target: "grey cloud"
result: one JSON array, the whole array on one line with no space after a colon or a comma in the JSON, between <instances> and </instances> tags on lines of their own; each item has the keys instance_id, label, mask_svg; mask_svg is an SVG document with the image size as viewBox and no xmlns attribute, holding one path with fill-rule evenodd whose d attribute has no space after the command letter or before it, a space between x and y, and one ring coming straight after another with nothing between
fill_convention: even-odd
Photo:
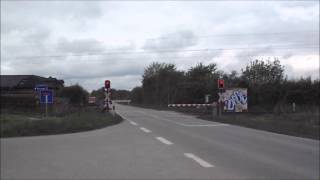
<instances>
[{"instance_id":1,"label":"grey cloud","mask_svg":"<svg viewBox=\"0 0 320 180\"><path fill-rule=\"evenodd\" d=\"M248 7L239 8L231 7L234 11L230 14L233 18L223 18L219 21L216 22L212 29L221 33L222 34L245 34L241 36L239 35L231 36L211 37L212 45L225 46L239 46L248 45L253 46L263 44L279 45L288 44L292 45L293 44L316 44L315 39L319 39L319 26L314 26L319 23L319 19L316 13L319 8L319 3L297 2L273 3L269 3L264 3L263 7L260 3L249 3ZM285 20L281 18L282 14L280 13L285 9L295 8L297 7L313 7L314 13L305 13L310 16L308 20L302 19L291 19ZM225 13L220 12L227 15L228 9L225 9ZM304 9L306 11L312 10L312 8ZM272 32L284 32L278 34Z\"/></svg>"},{"instance_id":2,"label":"grey cloud","mask_svg":"<svg viewBox=\"0 0 320 180\"><path fill-rule=\"evenodd\" d=\"M148 39L145 44L143 48L147 50L167 49L181 49L196 45L197 41L197 38L192 31L186 30L182 30L184 31L178 31L176 32L163 35L161 37L154 39Z\"/></svg>"},{"instance_id":3,"label":"grey cloud","mask_svg":"<svg viewBox=\"0 0 320 180\"><path fill-rule=\"evenodd\" d=\"M50 58L45 60L44 62L42 58L29 60L25 59L7 62L2 64L2 68L6 69L6 74L36 74L42 76L55 76L63 79L67 82L71 82L75 83L77 82L82 85L84 81L89 81L90 79L93 81L100 78L115 78L121 81L121 78L124 78L128 76L139 76L140 78L143 72L146 61L142 61L143 57L136 57L136 59L124 59L123 60L121 56L113 55L111 56L94 56L72 57L63 57L59 59L55 58ZM133 81L135 82L120 83L121 87L130 88L129 85L134 84L139 84L139 81ZM115 89L120 87L116 84L115 84ZM91 86L86 85L85 88L90 88ZM140 61L134 61L138 59L142 60ZM16 67L13 69L10 67Z\"/></svg>"},{"instance_id":4,"label":"grey cloud","mask_svg":"<svg viewBox=\"0 0 320 180\"><path fill-rule=\"evenodd\" d=\"M132 75L141 75L143 72L144 67L139 64L135 62L128 62L124 64L117 64L112 62L114 61L108 61L102 62L102 61L96 64L91 63L90 65L89 65L85 63L79 63L75 65L70 68L70 67L64 71L64 75L66 79L71 78L80 78L78 79L85 78L106 77L115 76L119 77L123 76Z\"/></svg>"},{"instance_id":5,"label":"grey cloud","mask_svg":"<svg viewBox=\"0 0 320 180\"><path fill-rule=\"evenodd\" d=\"M24 29L25 29L25 27L23 23L19 23L11 21L5 20L7 18L2 17L1 20L1 35L4 35L8 34L12 32L20 31Z\"/></svg>"},{"instance_id":6,"label":"grey cloud","mask_svg":"<svg viewBox=\"0 0 320 180\"><path fill-rule=\"evenodd\" d=\"M259 49L250 49L236 53L235 59L233 63L229 65L228 64L228 69L239 70L239 68L243 68L251 61L257 59L262 59L260 58L266 56L270 55L271 58L273 55L274 50L271 46L267 46Z\"/></svg>"},{"instance_id":7,"label":"grey cloud","mask_svg":"<svg viewBox=\"0 0 320 180\"><path fill-rule=\"evenodd\" d=\"M1 5L1 51L1 69L4 73L17 74L32 74L56 76L74 83L78 82L87 88L91 88L102 82L104 78L111 78L115 81L114 88L132 88L140 83L139 77L143 72L143 68L151 62L155 61L175 63L182 71L199 62L207 63L212 62L217 62L220 69L225 70L238 70L246 65L251 57L266 55L283 55L284 59L301 54L320 54L313 49L298 49L284 50L276 46L295 47L307 46L303 44L319 45L319 26L319 17L311 15L309 19L299 18L281 18L283 8L313 7L317 10L320 3L288 3L269 2L259 3L233 3L207 2L173 3L169 2L144 5L145 4L136 4L133 8L120 3L98 2L13 2L3 1ZM166 49L212 49L246 47L252 48L252 50L230 50L236 56L220 60L224 55L225 51L178 52L171 53L127 54L69 57L63 57L65 55L107 51L135 51L136 45L147 51ZM4 56L39 56L62 55L62 57L10 60L3 59ZM157 38L144 41L145 36L150 32L157 34L164 34ZM125 42L125 39L137 39L131 43L119 47L119 42ZM220 36L220 34L239 34L234 36ZM171 6L164 12L162 5ZM270 34L273 32L285 32L280 34ZM216 35L218 36L203 37L207 35ZM114 8L115 3L117 7L115 12Z\"/></svg>"},{"instance_id":8,"label":"grey cloud","mask_svg":"<svg viewBox=\"0 0 320 180\"><path fill-rule=\"evenodd\" d=\"M293 1L289 3L287 2L280 2L280 4L279 5L283 7L313 7L318 4L317 3L316 1Z\"/></svg>"},{"instance_id":9,"label":"grey cloud","mask_svg":"<svg viewBox=\"0 0 320 180\"><path fill-rule=\"evenodd\" d=\"M3 14L16 17L23 17L24 14L25 17L36 16L40 19L44 17L47 18L60 19L72 17L70 18L95 18L99 17L103 15L101 7L99 2L84 2L64 1L66 2L59 1L43 2L39 1L37 2L15 1L5 1L1 2ZM18 10L19 14L15 14Z\"/></svg>"},{"instance_id":10,"label":"grey cloud","mask_svg":"<svg viewBox=\"0 0 320 180\"><path fill-rule=\"evenodd\" d=\"M319 80L320 76L320 69L315 67L314 69L308 70L298 70L293 68L292 65L288 64L287 64L284 66L285 72L288 76L289 79L300 79L302 77L306 78L307 77L312 77L310 78L314 80L317 79Z\"/></svg>"},{"instance_id":11,"label":"grey cloud","mask_svg":"<svg viewBox=\"0 0 320 180\"><path fill-rule=\"evenodd\" d=\"M74 2L59 2L61 1L43 2L39 1L37 2L15 1L1 1L1 33L6 34L14 32L22 32L26 30L31 29L38 28L38 26L51 26L54 22L64 23L70 26L74 26L75 29L83 29L88 27L84 25L92 25L87 23L95 19L102 17L103 13L99 2L80 2L82 3Z\"/></svg>"},{"instance_id":12,"label":"grey cloud","mask_svg":"<svg viewBox=\"0 0 320 180\"><path fill-rule=\"evenodd\" d=\"M23 33L20 33L8 35L4 35L2 36L6 37L1 39L1 59L12 58L12 57L21 56L36 56L48 54L54 48L47 44L50 43L51 31L45 27L41 28L34 28L25 30ZM12 59L9 60L12 61Z\"/></svg>"},{"instance_id":13,"label":"grey cloud","mask_svg":"<svg viewBox=\"0 0 320 180\"><path fill-rule=\"evenodd\" d=\"M64 39L60 39L57 44L57 48L56 48L58 52L67 53L77 53L96 52L100 52L105 50L105 48L102 43L94 39L85 39L69 40L62 38Z\"/></svg>"},{"instance_id":14,"label":"grey cloud","mask_svg":"<svg viewBox=\"0 0 320 180\"><path fill-rule=\"evenodd\" d=\"M111 81L111 86L112 88L121 89L131 90L132 88L136 86L141 85L141 76L139 75L127 75L125 76L107 76L103 77L87 78L83 78L79 79L79 78L68 79L65 81L67 85L69 85L79 83L89 91L95 90L100 88L103 87L105 79L106 80L107 79Z\"/></svg>"},{"instance_id":15,"label":"grey cloud","mask_svg":"<svg viewBox=\"0 0 320 180\"><path fill-rule=\"evenodd\" d=\"M292 52L287 52L289 53L285 53L282 57L285 59L288 59L294 55Z\"/></svg>"},{"instance_id":16,"label":"grey cloud","mask_svg":"<svg viewBox=\"0 0 320 180\"><path fill-rule=\"evenodd\" d=\"M51 32L47 27L38 27L40 28L35 28L29 29L25 35L24 34L23 39L27 44L30 43L41 43L45 44L46 40L48 40L50 38Z\"/></svg>"},{"instance_id":17,"label":"grey cloud","mask_svg":"<svg viewBox=\"0 0 320 180\"><path fill-rule=\"evenodd\" d=\"M109 51L130 51L135 50L136 46L134 42L133 41L129 41L129 40L124 43L125 44L115 46L111 44L107 43L109 44L106 44L106 49Z\"/></svg>"},{"instance_id":18,"label":"grey cloud","mask_svg":"<svg viewBox=\"0 0 320 180\"><path fill-rule=\"evenodd\" d=\"M265 46L267 47L263 47L256 49L237 50L227 51L226 51L219 57L213 59L213 63L217 63L219 69L221 69L226 72L230 72L234 70L241 72L241 69L243 69L248 65L250 61L257 59L262 60L266 60L266 58L270 58L270 60L273 60L274 56L273 55L274 49L270 46ZM232 53L229 55L230 51ZM270 56L267 55L269 54Z\"/></svg>"},{"instance_id":19,"label":"grey cloud","mask_svg":"<svg viewBox=\"0 0 320 180\"><path fill-rule=\"evenodd\" d=\"M81 18L91 19L95 19L100 17L103 15L102 10L99 4L99 2L82 2L80 6L73 6L75 8L72 8L72 12L71 14L72 18L77 19L80 17ZM62 12L68 11L70 7L68 6L66 6L66 9L61 9ZM76 4L78 5L78 3Z\"/></svg>"},{"instance_id":20,"label":"grey cloud","mask_svg":"<svg viewBox=\"0 0 320 180\"><path fill-rule=\"evenodd\" d=\"M238 58L241 59L250 57L261 56L265 56L269 54L273 54L274 50L272 47L273 46L265 46L267 47L262 47L255 49L249 49L241 52L237 54Z\"/></svg>"},{"instance_id":21,"label":"grey cloud","mask_svg":"<svg viewBox=\"0 0 320 180\"><path fill-rule=\"evenodd\" d=\"M91 60L89 64L88 61L74 60L62 60L62 62L55 60L50 63L46 62L42 64L40 60L37 64L31 63L22 63L16 62L12 63L9 67L17 67L6 72L12 74L36 74L42 76L53 76L58 77L64 79L66 83L71 83L73 84L78 83L85 87L86 89L90 90L99 88L103 83L103 79L113 79L113 88L120 88L129 89L139 84L141 80L141 74L143 74L144 66L143 64L133 61L126 62L122 63L114 63L118 60L115 58L111 61L109 60L103 61L103 56L102 59L96 62ZM2 67L7 67L6 65L2 65ZM135 77L132 79L129 77Z\"/></svg>"}]
</instances>

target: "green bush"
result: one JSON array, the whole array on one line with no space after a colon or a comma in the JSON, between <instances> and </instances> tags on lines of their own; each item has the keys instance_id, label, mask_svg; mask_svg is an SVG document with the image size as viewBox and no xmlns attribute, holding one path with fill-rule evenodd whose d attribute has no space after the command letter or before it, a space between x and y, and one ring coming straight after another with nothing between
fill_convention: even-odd
<instances>
[{"instance_id":1,"label":"green bush","mask_svg":"<svg viewBox=\"0 0 320 180\"><path fill-rule=\"evenodd\" d=\"M81 86L77 85L72 85L74 86L64 87L58 92L58 96L69 99L69 103L73 105L83 105L87 104L89 93L84 89Z\"/></svg>"}]
</instances>

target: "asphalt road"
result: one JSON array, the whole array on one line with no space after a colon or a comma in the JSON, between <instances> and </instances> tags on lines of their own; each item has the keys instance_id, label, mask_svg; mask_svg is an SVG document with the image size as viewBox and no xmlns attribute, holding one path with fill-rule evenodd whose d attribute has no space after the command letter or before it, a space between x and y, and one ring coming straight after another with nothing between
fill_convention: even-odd
<instances>
[{"instance_id":1,"label":"asphalt road","mask_svg":"<svg viewBox=\"0 0 320 180\"><path fill-rule=\"evenodd\" d=\"M102 129L88 132L60 135L1 139L1 179L319 179L319 141L283 135L252 129L201 120L191 116L174 112L153 110L121 105L117 105L117 112L126 119L123 123Z\"/></svg>"}]
</instances>

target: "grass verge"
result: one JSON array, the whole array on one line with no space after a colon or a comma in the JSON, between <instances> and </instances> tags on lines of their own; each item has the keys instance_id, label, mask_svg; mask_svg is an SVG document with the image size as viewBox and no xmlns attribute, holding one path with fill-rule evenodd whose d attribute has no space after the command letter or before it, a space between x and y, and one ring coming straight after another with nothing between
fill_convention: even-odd
<instances>
[{"instance_id":1,"label":"grass verge","mask_svg":"<svg viewBox=\"0 0 320 180\"><path fill-rule=\"evenodd\" d=\"M19 114L7 114L9 113L2 114L0 119L1 129L0 137L8 137L29 136L46 135L59 134L72 133L102 128L107 126L114 125L120 123L123 119L119 115L115 114L114 116L110 113L105 113L99 112L95 110L86 110L84 111L75 113L71 113L61 117L48 117L47 119L35 118L31 118L27 116Z\"/></svg>"},{"instance_id":2,"label":"grass verge","mask_svg":"<svg viewBox=\"0 0 320 180\"><path fill-rule=\"evenodd\" d=\"M300 137L315 139L319 140L319 132L320 128L319 123L319 115L312 114L308 113L282 114L279 115L275 114L259 114L261 115L254 114L250 114L236 114L224 115L221 117L217 117L213 119L211 115L198 115L198 117L202 119L214 121L246 127L251 128L273 132L277 133Z\"/></svg>"}]
</instances>

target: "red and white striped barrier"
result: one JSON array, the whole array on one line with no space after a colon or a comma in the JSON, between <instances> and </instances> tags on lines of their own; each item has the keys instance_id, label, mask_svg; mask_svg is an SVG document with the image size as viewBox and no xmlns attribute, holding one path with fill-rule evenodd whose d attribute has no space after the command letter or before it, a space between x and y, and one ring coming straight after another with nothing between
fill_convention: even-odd
<instances>
[{"instance_id":1,"label":"red and white striped barrier","mask_svg":"<svg viewBox=\"0 0 320 180\"><path fill-rule=\"evenodd\" d=\"M216 106L216 102L215 102L211 104L168 104L168 107L203 107Z\"/></svg>"}]
</instances>

